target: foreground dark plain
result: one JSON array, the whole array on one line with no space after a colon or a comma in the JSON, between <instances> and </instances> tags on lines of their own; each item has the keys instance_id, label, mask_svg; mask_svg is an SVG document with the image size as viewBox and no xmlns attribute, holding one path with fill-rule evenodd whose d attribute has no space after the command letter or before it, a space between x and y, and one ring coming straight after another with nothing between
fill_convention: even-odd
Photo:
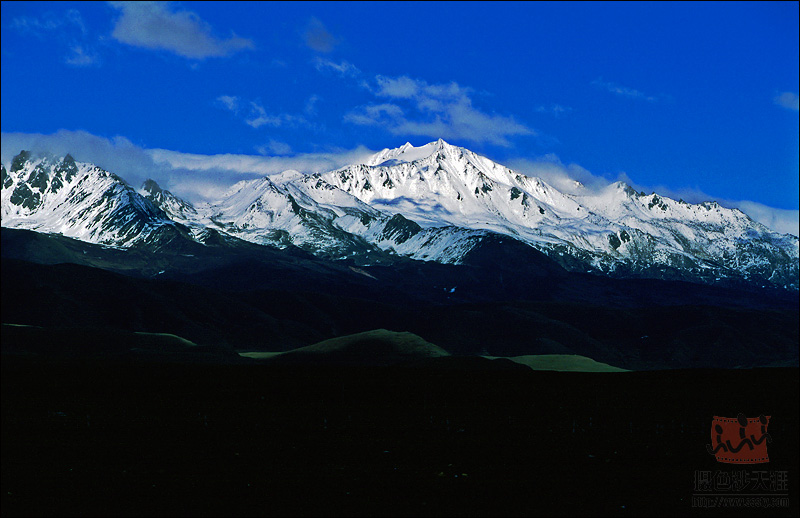
<instances>
[{"instance_id":1,"label":"foreground dark plain","mask_svg":"<svg viewBox=\"0 0 800 518\"><path fill-rule=\"evenodd\" d=\"M798 437L798 300L795 292L740 285L704 286L670 278L615 279L566 271L534 250L487 245L461 265L441 265L395 258L369 265L320 259L298 249L274 250L245 243L235 246L119 250L31 232L2 229L2 515L163 516L318 516L449 516L797 514ZM454 356L390 362L380 347L343 363L341 355L260 363L237 355L237 351L290 351L327 340L378 329L413 333ZM743 469L781 476L790 508L693 508L699 474L735 475ZM740 412L749 417L770 415L770 462L749 467L719 464L707 451L713 415L736 417ZM480 357L572 353L638 372L600 374L536 372L507 360Z\"/></svg>"},{"instance_id":2,"label":"foreground dark plain","mask_svg":"<svg viewBox=\"0 0 800 518\"><path fill-rule=\"evenodd\" d=\"M581 515L798 515L798 369L684 370L600 374L537 372L501 360L455 357L387 367L350 367L190 364L103 360L57 360L6 354L2 360L2 515L109 515L345 515L376 516L429 515L482 516ZM696 473L741 470L786 471L790 508L705 509L691 506ZM734 416L740 412L748 416L771 415L768 465L736 466L717 463L706 451L713 415Z\"/></svg>"}]
</instances>

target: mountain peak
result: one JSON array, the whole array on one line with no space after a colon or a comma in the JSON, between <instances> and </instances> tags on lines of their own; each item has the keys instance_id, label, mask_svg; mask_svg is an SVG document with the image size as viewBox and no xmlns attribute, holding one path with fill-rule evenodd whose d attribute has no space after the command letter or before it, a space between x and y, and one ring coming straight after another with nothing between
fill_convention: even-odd
<instances>
[{"instance_id":1,"label":"mountain peak","mask_svg":"<svg viewBox=\"0 0 800 518\"><path fill-rule=\"evenodd\" d=\"M439 151L456 148L440 138L436 141L417 147L414 146L408 142L397 148L392 149L386 148L370 157L365 163L365 165L374 166L391 166L403 163L407 163L426 158Z\"/></svg>"},{"instance_id":2,"label":"mountain peak","mask_svg":"<svg viewBox=\"0 0 800 518\"><path fill-rule=\"evenodd\" d=\"M617 191L625 193L629 197L639 196L639 194L634 188L627 183L623 181L618 181L611 184L610 183L610 187Z\"/></svg>"},{"instance_id":3,"label":"mountain peak","mask_svg":"<svg viewBox=\"0 0 800 518\"><path fill-rule=\"evenodd\" d=\"M13 158L10 170L12 173L22 169L26 163L30 160L32 155L31 151L25 150L21 150L20 153Z\"/></svg>"},{"instance_id":4,"label":"mountain peak","mask_svg":"<svg viewBox=\"0 0 800 518\"><path fill-rule=\"evenodd\" d=\"M449 144L441 138L440 138L435 142L433 143L436 150L439 150L452 147L455 147Z\"/></svg>"},{"instance_id":5,"label":"mountain peak","mask_svg":"<svg viewBox=\"0 0 800 518\"><path fill-rule=\"evenodd\" d=\"M162 189L156 181L152 179L148 179L143 182L141 189L146 192L154 195L162 192Z\"/></svg>"},{"instance_id":6,"label":"mountain peak","mask_svg":"<svg viewBox=\"0 0 800 518\"><path fill-rule=\"evenodd\" d=\"M169 230L158 230L170 224L165 214L136 192L118 176L88 163L76 163L70 154L60 158L48 153L32 154L24 150L14 158L11 171L4 177L2 203L2 221L4 227L21 228L46 233L57 233L85 241L123 247L144 241Z\"/></svg>"}]
</instances>

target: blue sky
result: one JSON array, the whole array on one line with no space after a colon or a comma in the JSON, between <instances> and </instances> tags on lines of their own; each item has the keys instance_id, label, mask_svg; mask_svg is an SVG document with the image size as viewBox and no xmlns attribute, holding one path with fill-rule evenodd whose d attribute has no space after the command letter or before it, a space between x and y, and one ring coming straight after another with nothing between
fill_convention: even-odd
<instances>
[{"instance_id":1,"label":"blue sky","mask_svg":"<svg viewBox=\"0 0 800 518\"><path fill-rule=\"evenodd\" d=\"M799 177L798 152L798 2L589 3L459 2L255 3L221 2L129 3L115 2L7 2L2 2L1 119L4 163L23 146L71 152L80 160L94 161L134 183L149 175L191 199L214 196L223 184L288 168L309 171L338 167L384 147L397 147L408 141L418 146L441 137L529 174L557 169L592 186L623 179L640 188L695 202L715 198L777 228L797 233Z\"/></svg>"}]
</instances>

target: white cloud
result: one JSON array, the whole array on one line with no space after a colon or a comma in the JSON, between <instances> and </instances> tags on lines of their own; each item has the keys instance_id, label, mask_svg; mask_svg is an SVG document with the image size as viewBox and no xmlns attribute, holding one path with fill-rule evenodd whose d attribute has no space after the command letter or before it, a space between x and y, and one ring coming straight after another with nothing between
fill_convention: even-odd
<instances>
[{"instance_id":1,"label":"white cloud","mask_svg":"<svg viewBox=\"0 0 800 518\"><path fill-rule=\"evenodd\" d=\"M100 59L96 53L80 44L76 44L71 47L69 55L65 59L66 64L79 67L86 67L100 64Z\"/></svg>"},{"instance_id":2,"label":"white cloud","mask_svg":"<svg viewBox=\"0 0 800 518\"><path fill-rule=\"evenodd\" d=\"M160 185L193 202L202 201L210 197L217 196L238 180L255 178L261 175L240 173L224 170L193 171L174 167L166 163L155 161L150 151L134 144L125 137L104 138L82 131L60 130L51 135L16 133L2 133L2 162L8 167L13 157L22 150L30 150L37 154L44 153L62 156L69 153L79 162L90 162L121 177L134 188L139 188L147 178L155 179Z\"/></svg>"},{"instance_id":3,"label":"white cloud","mask_svg":"<svg viewBox=\"0 0 800 518\"><path fill-rule=\"evenodd\" d=\"M795 236L800 236L800 210L791 210L774 208L755 202L744 200L745 201L729 202L731 206L741 210L753 219L769 228L778 232L791 234Z\"/></svg>"},{"instance_id":4,"label":"white cloud","mask_svg":"<svg viewBox=\"0 0 800 518\"><path fill-rule=\"evenodd\" d=\"M344 121L360 125L378 125L382 124L384 118L393 119L399 119L403 117L403 111L399 106L389 103L365 106L347 113L344 117Z\"/></svg>"},{"instance_id":5,"label":"white cloud","mask_svg":"<svg viewBox=\"0 0 800 518\"><path fill-rule=\"evenodd\" d=\"M614 180L599 176L576 164L565 164L554 154L548 154L535 159L519 158L506 160L506 165L512 169L526 175L540 178L560 191L570 194L585 194L599 191L615 181L625 181L629 183L627 177L620 176Z\"/></svg>"},{"instance_id":6,"label":"white cloud","mask_svg":"<svg viewBox=\"0 0 800 518\"><path fill-rule=\"evenodd\" d=\"M35 153L45 153L61 156L69 153L78 161L91 162L122 177L136 188L148 177L163 177L167 171L157 166L145 151L126 138L118 136L111 138L96 136L84 131L60 130L50 135L31 133L11 133L3 132L0 149L3 164L9 165L12 158L22 150L29 150Z\"/></svg>"},{"instance_id":7,"label":"white cloud","mask_svg":"<svg viewBox=\"0 0 800 518\"><path fill-rule=\"evenodd\" d=\"M405 98L410 99L418 95L421 89L428 85L423 82L412 79L406 76L402 76L395 78L391 78L379 75L375 79L377 87L376 95L382 97Z\"/></svg>"},{"instance_id":8,"label":"white cloud","mask_svg":"<svg viewBox=\"0 0 800 518\"><path fill-rule=\"evenodd\" d=\"M68 49L62 61L69 66L84 67L100 64L100 58L95 50L85 23L79 11L72 8L63 13L46 12L39 17L22 16L14 18L9 26L24 35L32 36L42 39L51 38L55 40L60 47Z\"/></svg>"},{"instance_id":9,"label":"white cloud","mask_svg":"<svg viewBox=\"0 0 800 518\"><path fill-rule=\"evenodd\" d=\"M539 113L545 113L550 114L556 117L560 117L560 116L572 111L572 108L563 106L558 104L553 104L549 105L541 105L535 108L535 111Z\"/></svg>"},{"instance_id":10,"label":"white cloud","mask_svg":"<svg viewBox=\"0 0 800 518\"><path fill-rule=\"evenodd\" d=\"M136 145L124 137L105 138L82 131L59 130L51 135L23 133L3 133L0 142L0 160L8 168L14 156L23 150L62 156L69 153L78 161L91 162L119 176L137 189L145 179L152 178L163 187L192 202L207 201L217 198L236 182L279 173L291 169L306 173L332 170L350 164L363 163L376 152L361 146L351 149L334 148L323 152L287 154L287 156L266 156L231 154L209 155L192 154L160 149L146 149ZM271 140L265 149L275 153L288 151L288 145Z\"/></svg>"},{"instance_id":11,"label":"white cloud","mask_svg":"<svg viewBox=\"0 0 800 518\"><path fill-rule=\"evenodd\" d=\"M39 37L43 37L49 32L61 29L76 30L84 35L88 32L82 17L76 9L71 9L62 14L57 14L53 12L46 12L39 17L21 16L12 19L10 27L19 31L25 33Z\"/></svg>"},{"instance_id":12,"label":"white cloud","mask_svg":"<svg viewBox=\"0 0 800 518\"><path fill-rule=\"evenodd\" d=\"M265 156L233 154L206 155L185 153L160 149L155 149L147 151L154 161L159 166L182 172L180 177L173 180L168 186L173 192L192 201L213 200L219 197L236 181L278 174L288 170L295 170L305 174L332 170L351 164L363 163L376 152L361 146L351 149L334 149L325 152L307 153L299 153L288 156ZM267 147L263 151L275 151ZM274 143L279 147L283 143Z\"/></svg>"},{"instance_id":13,"label":"white cloud","mask_svg":"<svg viewBox=\"0 0 800 518\"><path fill-rule=\"evenodd\" d=\"M268 115L263 107L257 102L252 101L249 103L250 107L250 115L244 120L247 124L256 129L262 126L267 125L273 127L278 127L285 121L280 115L278 116Z\"/></svg>"},{"instance_id":14,"label":"white cloud","mask_svg":"<svg viewBox=\"0 0 800 518\"><path fill-rule=\"evenodd\" d=\"M322 98L315 94L309 97L306 102L303 111L306 115L312 116L316 114L316 105Z\"/></svg>"},{"instance_id":15,"label":"white cloud","mask_svg":"<svg viewBox=\"0 0 800 518\"><path fill-rule=\"evenodd\" d=\"M311 125L304 115L285 113L276 115L268 113L261 103L257 101L244 101L237 96L221 95L216 100L219 106L231 112L247 124L255 129L265 126L274 127L292 126ZM320 98L313 94L307 101L304 108L305 115L313 115L315 112L315 104Z\"/></svg>"},{"instance_id":16,"label":"white cloud","mask_svg":"<svg viewBox=\"0 0 800 518\"><path fill-rule=\"evenodd\" d=\"M638 90L620 85L610 82L603 81L601 77L591 82L597 87L620 96L631 98L644 100L650 102L658 100L655 96L648 95Z\"/></svg>"},{"instance_id":17,"label":"white cloud","mask_svg":"<svg viewBox=\"0 0 800 518\"><path fill-rule=\"evenodd\" d=\"M796 111L800 111L800 100L797 93L791 92L783 92L774 98L774 103L777 105L789 110Z\"/></svg>"},{"instance_id":18,"label":"white cloud","mask_svg":"<svg viewBox=\"0 0 800 518\"><path fill-rule=\"evenodd\" d=\"M190 59L204 59L210 57L224 57L242 50L255 48L252 40L239 37L233 34L225 40L213 36L211 26L192 11L175 11L169 2L109 2L112 6L120 10L121 15L116 21L112 34L115 39L128 45L155 50L165 50Z\"/></svg>"},{"instance_id":19,"label":"white cloud","mask_svg":"<svg viewBox=\"0 0 800 518\"><path fill-rule=\"evenodd\" d=\"M322 172L332 170L350 164L356 164L364 162L376 152L361 146L350 150L342 149L334 149L328 152L300 153L290 156L269 156L234 154L207 155L186 153L161 149L154 149L147 151L156 163L167 165L172 168L194 171L226 171L237 174L266 176L279 173L291 169L306 173Z\"/></svg>"},{"instance_id":20,"label":"white cloud","mask_svg":"<svg viewBox=\"0 0 800 518\"><path fill-rule=\"evenodd\" d=\"M333 36L326 28L319 19L312 17L307 24L304 36L305 41L307 46L315 51L327 53L332 51L334 47L338 44L338 39Z\"/></svg>"},{"instance_id":21,"label":"white cloud","mask_svg":"<svg viewBox=\"0 0 800 518\"><path fill-rule=\"evenodd\" d=\"M354 65L344 60L339 63L334 62L317 56L313 63L318 72L332 71L342 77L355 77L361 73L359 69Z\"/></svg>"},{"instance_id":22,"label":"white cloud","mask_svg":"<svg viewBox=\"0 0 800 518\"><path fill-rule=\"evenodd\" d=\"M486 113L473 106L470 89L453 82L445 84L430 84L424 81L402 76L394 78L378 75L373 84L365 83L366 88L376 97L392 99L391 103L370 104L350 111L343 119L347 122L362 125L379 125L395 135L415 135L466 141L478 143L486 142L503 146L510 146L509 137L520 135L535 135L534 131L509 116Z\"/></svg>"},{"instance_id":23,"label":"white cloud","mask_svg":"<svg viewBox=\"0 0 800 518\"><path fill-rule=\"evenodd\" d=\"M258 153L262 155L290 155L292 151L289 144L271 139L268 143L261 146L258 146L255 148Z\"/></svg>"},{"instance_id":24,"label":"white cloud","mask_svg":"<svg viewBox=\"0 0 800 518\"><path fill-rule=\"evenodd\" d=\"M224 106L228 110L236 113L239 109L239 101L238 97L234 96L223 95L215 99Z\"/></svg>"}]
</instances>

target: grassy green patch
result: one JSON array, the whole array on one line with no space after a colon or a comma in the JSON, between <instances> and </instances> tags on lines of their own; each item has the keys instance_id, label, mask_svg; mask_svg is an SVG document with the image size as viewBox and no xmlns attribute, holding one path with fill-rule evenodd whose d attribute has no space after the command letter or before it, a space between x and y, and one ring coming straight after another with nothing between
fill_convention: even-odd
<instances>
[{"instance_id":1,"label":"grassy green patch","mask_svg":"<svg viewBox=\"0 0 800 518\"><path fill-rule=\"evenodd\" d=\"M240 353L241 356L256 359L265 359L293 363L337 363L371 365L387 365L407 361L450 356L447 351L410 332L397 332L379 329L329 339L321 342L282 353L272 352L250 352Z\"/></svg>"},{"instance_id":2,"label":"grassy green patch","mask_svg":"<svg viewBox=\"0 0 800 518\"><path fill-rule=\"evenodd\" d=\"M588 357L577 355L555 354L547 354L545 355L527 355L507 357L506 358L517 363L527 366L534 370L566 371L575 372L628 372L627 370L596 361ZM496 359L501 357L484 356L489 359Z\"/></svg>"},{"instance_id":3,"label":"grassy green patch","mask_svg":"<svg viewBox=\"0 0 800 518\"><path fill-rule=\"evenodd\" d=\"M283 354L282 352L240 352L239 355L243 357L260 360L266 359L270 359L276 356Z\"/></svg>"},{"instance_id":4,"label":"grassy green patch","mask_svg":"<svg viewBox=\"0 0 800 518\"><path fill-rule=\"evenodd\" d=\"M189 340L174 334L168 333L135 332L133 333L139 336L141 340L150 345L178 345L190 347L198 345Z\"/></svg>"}]
</instances>

